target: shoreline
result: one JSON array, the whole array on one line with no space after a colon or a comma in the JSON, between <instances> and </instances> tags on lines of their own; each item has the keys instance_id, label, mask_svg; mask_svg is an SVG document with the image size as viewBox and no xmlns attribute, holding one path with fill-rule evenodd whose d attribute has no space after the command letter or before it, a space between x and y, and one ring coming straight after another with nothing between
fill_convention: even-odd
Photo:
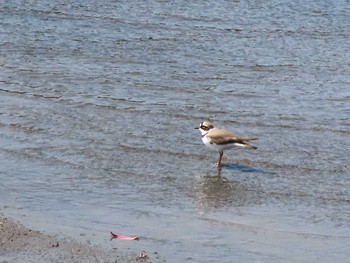
<instances>
[{"instance_id":1,"label":"shoreline","mask_svg":"<svg viewBox=\"0 0 350 263\"><path fill-rule=\"evenodd\" d=\"M71 238L65 237L58 237L28 228L21 223L11 218L7 217L2 213L0 215L0 263L19 262L106 262L150 262L151 259L145 253L137 255L136 253L120 251L116 248L109 250L104 250L88 242L84 243L79 242Z\"/></svg>"}]
</instances>

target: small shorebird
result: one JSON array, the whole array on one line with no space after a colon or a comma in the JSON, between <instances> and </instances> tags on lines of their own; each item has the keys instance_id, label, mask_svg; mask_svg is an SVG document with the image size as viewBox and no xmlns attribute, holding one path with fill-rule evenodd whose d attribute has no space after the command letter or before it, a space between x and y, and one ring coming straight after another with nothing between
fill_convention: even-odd
<instances>
[{"instance_id":1,"label":"small shorebird","mask_svg":"<svg viewBox=\"0 0 350 263\"><path fill-rule=\"evenodd\" d=\"M240 137L228 131L222 129L214 128L213 124L209 121L205 121L200 123L199 127L194 128L200 130L203 143L211 150L219 151L219 158L218 163L215 165L220 168L224 150L232 148L235 146L237 146L249 149L257 149L257 147L251 145L246 142L252 141L258 138L244 137Z\"/></svg>"}]
</instances>

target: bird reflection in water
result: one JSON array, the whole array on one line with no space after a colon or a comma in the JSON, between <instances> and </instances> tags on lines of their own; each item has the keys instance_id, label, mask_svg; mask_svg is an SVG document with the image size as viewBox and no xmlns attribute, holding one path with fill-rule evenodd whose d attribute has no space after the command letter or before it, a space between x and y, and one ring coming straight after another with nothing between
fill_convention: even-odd
<instances>
[{"instance_id":1,"label":"bird reflection in water","mask_svg":"<svg viewBox=\"0 0 350 263\"><path fill-rule=\"evenodd\" d=\"M230 180L222 176L221 168L219 168L216 175L208 175L200 177L194 188L196 202L200 210L213 209L229 207L239 207L254 203L258 203L259 199L258 195L251 186L242 181Z\"/></svg>"}]
</instances>

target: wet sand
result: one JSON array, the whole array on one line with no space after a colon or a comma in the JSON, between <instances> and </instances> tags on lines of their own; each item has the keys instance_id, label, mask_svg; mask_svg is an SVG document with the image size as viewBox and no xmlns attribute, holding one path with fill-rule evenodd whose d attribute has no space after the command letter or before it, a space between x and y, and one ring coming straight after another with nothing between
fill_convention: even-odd
<instances>
[{"instance_id":1,"label":"wet sand","mask_svg":"<svg viewBox=\"0 0 350 263\"><path fill-rule=\"evenodd\" d=\"M85 243L81 243L73 239L59 235L50 235L28 228L20 223L10 218L7 218L4 214L0 213L0 263L19 262L106 262L155 262L154 254L152 261L150 255L143 251L138 254L130 252L121 251L116 248L106 250L92 244L88 241Z\"/></svg>"}]
</instances>

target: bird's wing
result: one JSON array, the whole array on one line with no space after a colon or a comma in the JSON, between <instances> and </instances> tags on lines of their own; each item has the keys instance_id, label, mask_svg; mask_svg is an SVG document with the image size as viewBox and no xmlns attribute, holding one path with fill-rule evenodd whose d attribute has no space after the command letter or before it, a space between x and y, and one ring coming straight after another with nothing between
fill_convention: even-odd
<instances>
[{"instance_id":1,"label":"bird's wing","mask_svg":"<svg viewBox=\"0 0 350 263\"><path fill-rule=\"evenodd\" d=\"M237 143L243 143L246 141L250 141L258 139L256 138L244 137L240 137L228 131L221 129L213 128L215 129L211 129L208 133L207 136L212 143L218 144Z\"/></svg>"}]
</instances>

